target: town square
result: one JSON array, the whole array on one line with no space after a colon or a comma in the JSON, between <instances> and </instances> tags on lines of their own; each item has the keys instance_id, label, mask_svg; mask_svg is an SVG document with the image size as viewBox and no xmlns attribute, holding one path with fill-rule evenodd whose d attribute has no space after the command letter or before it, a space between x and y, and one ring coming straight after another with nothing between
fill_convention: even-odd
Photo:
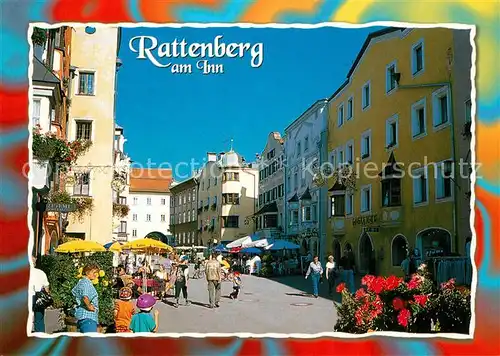
<instances>
[{"instance_id":1,"label":"town square","mask_svg":"<svg viewBox=\"0 0 500 356\"><path fill-rule=\"evenodd\" d=\"M180 27L55 26L30 26L32 51L30 111L31 161L25 170L30 182L30 230L33 244L28 329L35 333L270 334L368 333L382 331L469 334L475 270L471 258L475 238L471 221L472 173L482 174L473 163L472 62L471 29L390 27L290 29L222 27ZM323 47L329 40L343 51Z\"/></svg>"}]
</instances>

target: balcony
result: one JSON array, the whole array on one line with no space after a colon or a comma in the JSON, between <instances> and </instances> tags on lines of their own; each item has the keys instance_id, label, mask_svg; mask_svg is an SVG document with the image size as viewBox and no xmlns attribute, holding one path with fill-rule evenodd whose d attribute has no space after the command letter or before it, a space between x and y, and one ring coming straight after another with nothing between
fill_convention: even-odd
<instances>
[{"instance_id":1,"label":"balcony","mask_svg":"<svg viewBox=\"0 0 500 356\"><path fill-rule=\"evenodd\" d=\"M122 242L123 242L127 241L128 237L128 233L126 232L118 232L117 235L117 241Z\"/></svg>"},{"instance_id":2,"label":"balcony","mask_svg":"<svg viewBox=\"0 0 500 356\"><path fill-rule=\"evenodd\" d=\"M346 230L345 226L345 222L346 218L343 216L334 216L330 218L331 227L333 234L345 234Z\"/></svg>"},{"instance_id":3,"label":"balcony","mask_svg":"<svg viewBox=\"0 0 500 356\"><path fill-rule=\"evenodd\" d=\"M382 207L381 219L380 224L382 226L397 226L402 224L403 220L404 213L403 206L396 206L392 207Z\"/></svg>"}]
</instances>

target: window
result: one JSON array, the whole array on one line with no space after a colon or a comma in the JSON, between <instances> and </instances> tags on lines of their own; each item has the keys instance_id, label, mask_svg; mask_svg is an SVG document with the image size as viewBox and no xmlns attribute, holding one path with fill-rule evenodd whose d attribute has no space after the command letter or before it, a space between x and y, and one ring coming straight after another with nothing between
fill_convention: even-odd
<instances>
[{"instance_id":1,"label":"window","mask_svg":"<svg viewBox=\"0 0 500 356\"><path fill-rule=\"evenodd\" d=\"M277 220L277 215L275 214L268 214L263 216L263 228L276 228L277 226L278 221Z\"/></svg>"},{"instance_id":2,"label":"window","mask_svg":"<svg viewBox=\"0 0 500 356\"><path fill-rule=\"evenodd\" d=\"M165 222L166 220L165 215L161 215L161 222Z\"/></svg>"},{"instance_id":3,"label":"window","mask_svg":"<svg viewBox=\"0 0 500 356\"><path fill-rule=\"evenodd\" d=\"M348 142L346 146L346 162L350 164L353 164L354 158L354 144L353 140L352 140Z\"/></svg>"},{"instance_id":4,"label":"window","mask_svg":"<svg viewBox=\"0 0 500 356\"><path fill-rule=\"evenodd\" d=\"M366 131L368 132L363 133L361 137L361 157L362 159L366 159L370 157L371 153L371 131Z\"/></svg>"},{"instance_id":5,"label":"window","mask_svg":"<svg viewBox=\"0 0 500 356\"><path fill-rule=\"evenodd\" d=\"M309 206L303 206L302 209L302 221L308 222L311 221L311 207Z\"/></svg>"},{"instance_id":6,"label":"window","mask_svg":"<svg viewBox=\"0 0 500 356\"><path fill-rule=\"evenodd\" d=\"M76 121L76 139L79 140L91 140L92 138L92 122L88 121Z\"/></svg>"},{"instance_id":7,"label":"window","mask_svg":"<svg viewBox=\"0 0 500 356\"><path fill-rule=\"evenodd\" d=\"M295 156L299 157L301 154L301 143L299 142L297 142L297 155Z\"/></svg>"},{"instance_id":8,"label":"window","mask_svg":"<svg viewBox=\"0 0 500 356\"><path fill-rule=\"evenodd\" d=\"M353 194L348 194L346 200L346 215L353 215L354 196Z\"/></svg>"},{"instance_id":9,"label":"window","mask_svg":"<svg viewBox=\"0 0 500 356\"><path fill-rule=\"evenodd\" d=\"M151 205L151 199L149 196L147 199L147 205Z\"/></svg>"},{"instance_id":10,"label":"window","mask_svg":"<svg viewBox=\"0 0 500 356\"><path fill-rule=\"evenodd\" d=\"M137 221L137 214L133 214L133 221Z\"/></svg>"},{"instance_id":11,"label":"window","mask_svg":"<svg viewBox=\"0 0 500 356\"><path fill-rule=\"evenodd\" d=\"M224 181L239 181L239 173L237 172L225 172L223 176Z\"/></svg>"},{"instance_id":12,"label":"window","mask_svg":"<svg viewBox=\"0 0 500 356\"><path fill-rule=\"evenodd\" d=\"M120 224L118 232L121 233L126 233L127 231L127 222L125 221L121 221Z\"/></svg>"},{"instance_id":13,"label":"window","mask_svg":"<svg viewBox=\"0 0 500 356\"><path fill-rule=\"evenodd\" d=\"M90 173L86 172L87 173L76 173L75 176L75 183L73 187L73 195L87 196L90 195Z\"/></svg>"},{"instance_id":14,"label":"window","mask_svg":"<svg viewBox=\"0 0 500 356\"><path fill-rule=\"evenodd\" d=\"M414 171L413 174L413 201L415 205L426 203L428 200L428 186L427 173L427 169L422 168Z\"/></svg>"},{"instance_id":15,"label":"window","mask_svg":"<svg viewBox=\"0 0 500 356\"><path fill-rule=\"evenodd\" d=\"M137 237L137 230L135 229L132 230L132 235L133 237Z\"/></svg>"},{"instance_id":16,"label":"window","mask_svg":"<svg viewBox=\"0 0 500 356\"><path fill-rule=\"evenodd\" d=\"M338 156L338 164L341 165L345 163L345 159L344 150L340 148L338 150L337 148Z\"/></svg>"},{"instance_id":17,"label":"window","mask_svg":"<svg viewBox=\"0 0 500 356\"><path fill-rule=\"evenodd\" d=\"M298 224L299 216L298 210L296 209L290 211L290 225L294 225Z\"/></svg>"},{"instance_id":18,"label":"window","mask_svg":"<svg viewBox=\"0 0 500 356\"><path fill-rule=\"evenodd\" d=\"M395 62L392 62L392 63L386 66L386 93L391 93L396 87L396 79L395 74L397 71Z\"/></svg>"},{"instance_id":19,"label":"window","mask_svg":"<svg viewBox=\"0 0 500 356\"><path fill-rule=\"evenodd\" d=\"M412 111L412 137L415 138L422 136L426 134L426 100L425 98L413 104L411 109Z\"/></svg>"},{"instance_id":20,"label":"window","mask_svg":"<svg viewBox=\"0 0 500 356\"><path fill-rule=\"evenodd\" d=\"M192 201L194 202L196 198L196 191L194 188L192 191Z\"/></svg>"},{"instance_id":21,"label":"window","mask_svg":"<svg viewBox=\"0 0 500 356\"><path fill-rule=\"evenodd\" d=\"M33 126L41 125L40 124L40 116L41 104L41 100L39 99L33 99L32 121Z\"/></svg>"},{"instance_id":22,"label":"window","mask_svg":"<svg viewBox=\"0 0 500 356\"><path fill-rule=\"evenodd\" d=\"M149 214L146 215L146 220L147 222L151 222L151 215Z\"/></svg>"},{"instance_id":23,"label":"window","mask_svg":"<svg viewBox=\"0 0 500 356\"><path fill-rule=\"evenodd\" d=\"M309 145L309 138L307 137L305 137L304 144L304 152L308 151Z\"/></svg>"},{"instance_id":24,"label":"window","mask_svg":"<svg viewBox=\"0 0 500 356\"><path fill-rule=\"evenodd\" d=\"M282 185L279 185L278 190L278 197L280 198L284 196L284 184L280 184Z\"/></svg>"},{"instance_id":25,"label":"window","mask_svg":"<svg viewBox=\"0 0 500 356\"><path fill-rule=\"evenodd\" d=\"M222 204L226 204L231 205L229 204L238 205L240 204L239 193L226 193L222 194Z\"/></svg>"},{"instance_id":26,"label":"window","mask_svg":"<svg viewBox=\"0 0 500 356\"><path fill-rule=\"evenodd\" d=\"M192 214L192 220L194 221L196 216L195 213L195 209L192 209L191 216Z\"/></svg>"},{"instance_id":27,"label":"window","mask_svg":"<svg viewBox=\"0 0 500 356\"><path fill-rule=\"evenodd\" d=\"M424 68L424 44L422 40L412 46L412 72L414 76L423 72Z\"/></svg>"},{"instance_id":28,"label":"window","mask_svg":"<svg viewBox=\"0 0 500 356\"><path fill-rule=\"evenodd\" d=\"M343 125L344 121L344 103L340 104L337 110L338 118L338 127L341 127Z\"/></svg>"},{"instance_id":29,"label":"window","mask_svg":"<svg viewBox=\"0 0 500 356\"><path fill-rule=\"evenodd\" d=\"M127 197L123 197L122 196L118 197L118 203L124 205L128 204L127 203Z\"/></svg>"},{"instance_id":30,"label":"window","mask_svg":"<svg viewBox=\"0 0 500 356\"><path fill-rule=\"evenodd\" d=\"M222 216L223 222L223 226L226 228L238 228L239 226L239 216L224 216L223 218Z\"/></svg>"},{"instance_id":31,"label":"window","mask_svg":"<svg viewBox=\"0 0 500 356\"><path fill-rule=\"evenodd\" d=\"M398 146L398 118L399 117L395 116L391 118L389 118L386 122L386 148L393 148Z\"/></svg>"},{"instance_id":32,"label":"window","mask_svg":"<svg viewBox=\"0 0 500 356\"><path fill-rule=\"evenodd\" d=\"M301 178L301 187L305 187L306 183L305 172L303 172Z\"/></svg>"},{"instance_id":33,"label":"window","mask_svg":"<svg viewBox=\"0 0 500 356\"><path fill-rule=\"evenodd\" d=\"M445 124L449 122L450 105L448 91L447 87L443 87L433 93L433 121L434 127L438 127Z\"/></svg>"},{"instance_id":34,"label":"window","mask_svg":"<svg viewBox=\"0 0 500 356\"><path fill-rule=\"evenodd\" d=\"M392 266L397 267L401 266L402 262L406 259L407 253L407 242L405 238L401 235L398 235L393 239L391 248L392 262Z\"/></svg>"},{"instance_id":35,"label":"window","mask_svg":"<svg viewBox=\"0 0 500 356\"><path fill-rule=\"evenodd\" d=\"M363 111L369 108L371 104L371 87L370 82L368 82L363 86L362 91L362 107Z\"/></svg>"},{"instance_id":36,"label":"window","mask_svg":"<svg viewBox=\"0 0 500 356\"><path fill-rule=\"evenodd\" d=\"M372 208L371 201L371 185L368 185L361 188L361 212L367 212L371 211L371 206Z\"/></svg>"},{"instance_id":37,"label":"window","mask_svg":"<svg viewBox=\"0 0 500 356\"><path fill-rule=\"evenodd\" d=\"M471 110L472 108L471 101L470 99L465 102L465 123L470 123L472 120L472 114Z\"/></svg>"},{"instance_id":38,"label":"window","mask_svg":"<svg viewBox=\"0 0 500 356\"><path fill-rule=\"evenodd\" d=\"M332 195L330 199L331 211L331 216L334 216L341 217L345 216L345 194L340 194L338 195Z\"/></svg>"},{"instance_id":39,"label":"window","mask_svg":"<svg viewBox=\"0 0 500 356\"><path fill-rule=\"evenodd\" d=\"M136 205L138 204L138 197L134 197L133 200L133 204Z\"/></svg>"},{"instance_id":40,"label":"window","mask_svg":"<svg viewBox=\"0 0 500 356\"><path fill-rule=\"evenodd\" d=\"M337 156L337 151L335 150L333 150L330 155L330 162L332 166L333 170L334 169L336 168Z\"/></svg>"},{"instance_id":41,"label":"window","mask_svg":"<svg viewBox=\"0 0 500 356\"><path fill-rule=\"evenodd\" d=\"M182 223L188 222L187 221L187 219L186 212L183 212L182 217Z\"/></svg>"},{"instance_id":42,"label":"window","mask_svg":"<svg viewBox=\"0 0 500 356\"><path fill-rule=\"evenodd\" d=\"M311 207L311 220L314 222L318 221L317 220L317 204L312 204Z\"/></svg>"},{"instance_id":43,"label":"window","mask_svg":"<svg viewBox=\"0 0 500 356\"><path fill-rule=\"evenodd\" d=\"M401 180L398 178L392 178L390 179L386 179L382 181L382 206L386 207L395 206L401 206Z\"/></svg>"},{"instance_id":44,"label":"window","mask_svg":"<svg viewBox=\"0 0 500 356\"><path fill-rule=\"evenodd\" d=\"M94 82L95 84L95 73L91 72L79 72L78 90L78 94L81 95L94 95L95 93Z\"/></svg>"},{"instance_id":45,"label":"window","mask_svg":"<svg viewBox=\"0 0 500 356\"><path fill-rule=\"evenodd\" d=\"M354 100L352 96L348 99L347 104L347 121L351 120L353 117L354 104Z\"/></svg>"},{"instance_id":46,"label":"window","mask_svg":"<svg viewBox=\"0 0 500 356\"><path fill-rule=\"evenodd\" d=\"M436 172L436 199L439 200L451 198L452 194L452 161L448 160L440 163L435 166Z\"/></svg>"}]
</instances>

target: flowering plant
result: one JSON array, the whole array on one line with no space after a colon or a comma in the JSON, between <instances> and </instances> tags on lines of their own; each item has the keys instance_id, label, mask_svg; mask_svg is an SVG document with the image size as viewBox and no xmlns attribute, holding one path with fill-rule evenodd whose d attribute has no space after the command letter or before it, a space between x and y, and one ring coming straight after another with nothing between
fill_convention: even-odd
<instances>
[{"instance_id":1,"label":"flowering plant","mask_svg":"<svg viewBox=\"0 0 500 356\"><path fill-rule=\"evenodd\" d=\"M434 331L468 333L468 328L470 321L470 293L467 288L457 289L452 279L440 288L435 287L426 270L421 268L407 283L401 278L394 276L385 277L368 275L362 278L362 287L353 294L347 290L344 283L338 285L337 292L342 293L342 304L337 307L338 313L338 318L334 331L353 333L363 333L375 331L431 332L434 324Z\"/></svg>"}]
</instances>

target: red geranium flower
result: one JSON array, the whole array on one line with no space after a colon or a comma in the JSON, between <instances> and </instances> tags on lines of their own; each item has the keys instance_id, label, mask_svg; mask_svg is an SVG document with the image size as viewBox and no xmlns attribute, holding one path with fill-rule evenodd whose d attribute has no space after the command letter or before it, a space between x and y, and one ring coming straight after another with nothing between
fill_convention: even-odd
<instances>
[{"instance_id":1,"label":"red geranium flower","mask_svg":"<svg viewBox=\"0 0 500 356\"><path fill-rule=\"evenodd\" d=\"M441 288L444 289L451 289L455 287L455 278L450 279L448 282L446 282L441 284Z\"/></svg>"},{"instance_id":2,"label":"red geranium flower","mask_svg":"<svg viewBox=\"0 0 500 356\"><path fill-rule=\"evenodd\" d=\"M407 309L401 309L399 313L397 318L398 320L398 324L404 327L406 327L408 326L408 322L411 315L410 311Z\"/></svg>"},{"instance_id":3,"label":"red geranium flower","mask_svg":"<svg viewBox=\"0 0 500 356\"><path fill-rule=\"evenodd\" d=\"M384 289L385 285L385 281L384 277L376 277L371 283L368 287L369 290L377 294L381 293Z\"/></svg>"},{"instance_id":4,"label":"red geranium flower","mask_svg":"<svg viewBox=\"0 0 500 356\"><path fill-rule=\"evenodd\" d=\"M413 290L411 289L416 289L422 284L422 280L420 276L418 275L413 275L413 276L409 282L408 283L408 289Z\"/></svg>"},{"instance_id":5,"label":"red geranium flower","mask_svg":"<svg viewBox=\"0 0 500 356\"><path fill-rule=\"evenodd\" d=\"M342 293L345 289L346 291L346 288L345 283L341 283L337 286L336 290L338 293Z\"/></svg>"},{"instance_id":6,"label":"red geranium flower","mask_svg":"<svg viewBox=\"0 0 500 356\"><path fill-rule=\"evenodd\" d=\"M371 285L376 278L375 276L371 275L367 275L362 278L361 283L369 288L370 288Z\"/></svg>"},{"instance_id":7,"label":"red geranium flower","mask_svg":"<svg viewBox=\"0 0 500 356\"><path fill-rule=\"evenodd\" d=\"M364 288L361 288L357 290L355 294L355 298L358 300L359 300L365 297L366 295L367 297L367 294Z\"/></svg>"},{"instance_id":8,"label":"red geranium flower","mask_svg":"<svg viewBox=\"0 0 500 356\"><path fill-rule=\"evenodd\" d=\"M426 303L428 299L428 296L426 295L415 295L414 298L415 302L422 307L425 306Z\"/></svg>"},{"instance_id":9,"label":"red geranium flower","mask_svg":"<svg viewBox=\"0 0 500 356\"><path fill-rule=\"evenodd\" d=\"M385 288L388 292L389 291L396 289L403 281L403 279L392 275L393 276L389 276L385 281Z\"/></svg>"},{"instance_id":10,"label":"red geranium flower","mask_svg":"<svg viewBox=\"0 0 500 356\"><path fill-rule=\"evenodd\" d=\"M404 309L404 302L401 298L397 297L395 299L394 297L392 304L395 310L400 310Z\"/></svg>"}]
</instances>

